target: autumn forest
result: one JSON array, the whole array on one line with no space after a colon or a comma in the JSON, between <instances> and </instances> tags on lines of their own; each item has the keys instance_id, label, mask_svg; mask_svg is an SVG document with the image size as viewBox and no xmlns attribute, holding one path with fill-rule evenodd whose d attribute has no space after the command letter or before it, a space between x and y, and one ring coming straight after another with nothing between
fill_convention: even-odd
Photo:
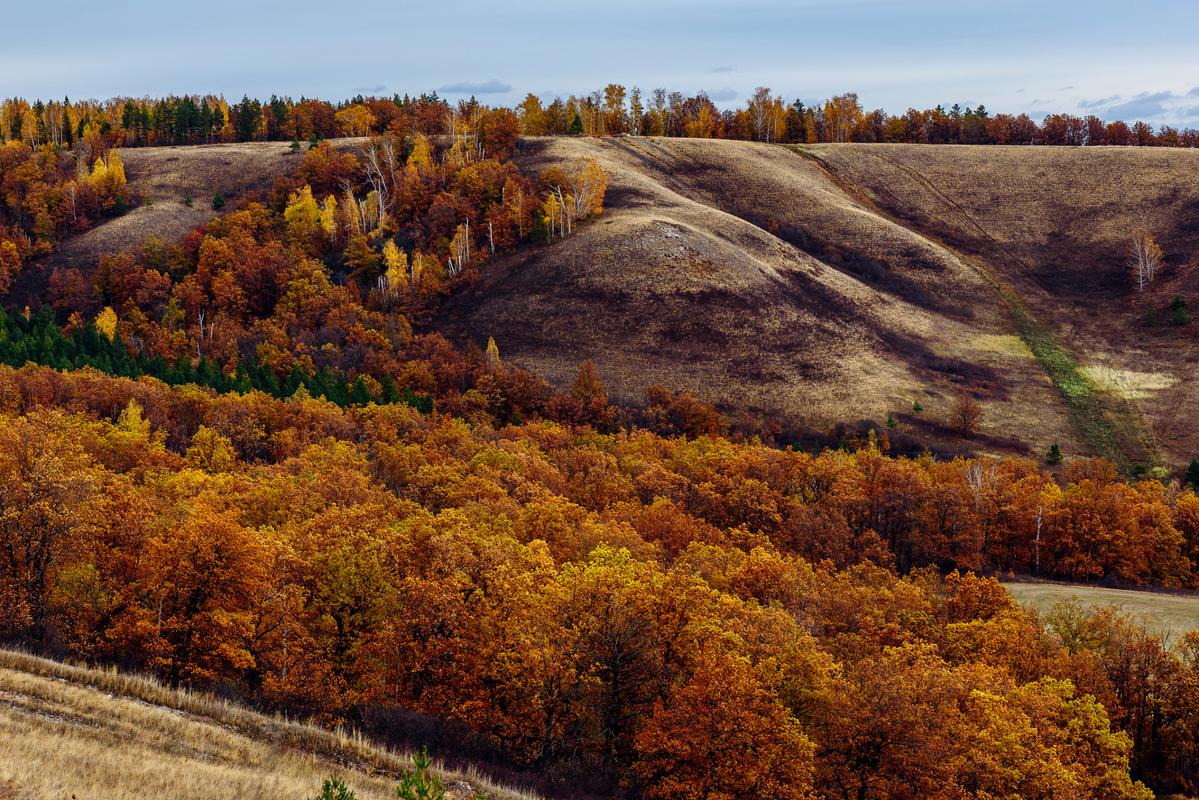
<instances>
[{"instance_id":1,"label":"autumn forest","mask_svg":"<svg viewBox=\"0 0 1199 800\"><path fill-rule=\"evenodd\" d=\"M1052 114L1041 121L958 106L886 115L845 94L811 106L759 89L741 109L720 110L707 96L611 86L587 95L501 107L437 97L358 97L345 102L203 96L0 104L0 641L37 653L153 675L166 682L464 760L553 796L691 800L754 797L903 800L922 798L1151 798L1155 793L1199 795L1199 632L1170 639L1117 610L1063 604L1044 614L1018 605L996 578L1010 577L1199 592L1199 468L1149 471L1082 454L998 454L981 445L948 450L893 433L893 423L806 432L720 407L679 386L646 385L638 403L610 398L603 373L585 357L565 385L520 367L485 330L476 343L453 342L430 324L441 306L505 260L558 247L606 219L611 177L594 158L529 167L517 157L525 136L658 136L788 142L1196 147L1197 131ZM134 148L253 142L288 142L294 166L254 193L188 197L212 218L178 241L153 235L87 263L54 261L71 240L156 201L136 191L124 163ZM974 408L959 407L967 440Z\"/></svg>"}]
</instances>

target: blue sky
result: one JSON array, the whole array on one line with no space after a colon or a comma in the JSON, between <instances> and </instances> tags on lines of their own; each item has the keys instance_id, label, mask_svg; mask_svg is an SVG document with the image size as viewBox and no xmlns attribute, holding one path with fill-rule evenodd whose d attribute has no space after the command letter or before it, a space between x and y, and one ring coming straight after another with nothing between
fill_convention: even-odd
<instances>
[{"instance_id":1,"label":"blue sky","mask_svg":"<svg viewBox=\"0 0 1199 800\"><path fill-rule=\"evenodd\" d=\"M402 1L210 0L184 4L123 0L115 9L95 1L64 0L48 15L44 4L14 3L5 9L5 22L21 35L7 35L0 53L0 96L91 97L217 92L232 98L275 93L340 99L357 93L400 94L436 89L452 97L474 93L489 103L516 103L527 90L543 95L580 93L613 81L650 89L706 90L721 105L739 105L758 84L791 98L814 99L856 90L865 105L897 112L913 106L985 103L991 111L1028 112L1037 118L1055 110L1199 127L1199 1L1129 2L1125 0L743 0L609 0L602 2L508 0L407 3Z\"/></svg>"}]
</instances>

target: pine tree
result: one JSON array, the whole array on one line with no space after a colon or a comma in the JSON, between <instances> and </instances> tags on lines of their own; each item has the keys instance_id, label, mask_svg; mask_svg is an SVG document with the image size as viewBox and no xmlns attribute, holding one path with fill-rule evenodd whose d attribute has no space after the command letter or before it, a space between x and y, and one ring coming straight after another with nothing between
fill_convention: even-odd
<instances>
[{"instance_id":1,"label":"pine tree","mask_svg":"<svg viewBox=\"0 0 1199 800\"><path fill-rule=\"evenodd\" d=\"M316 800L357 800L356 795L339 777L331 776L323 782L320 794L317 796Z\"/></svg>"},{"instance_id":2,"label":"pine tree","mask_svg":"<svg viewBox=\"0 0 1199 800\"><path fill-rule=\"evenodd\" d=\"M428 755L427 750L422 748L421 752L413 757L414 769L403 776L396 792L398 800L445 800L445 789L440 779L436 776L430 774L431 760Z\"/></svg>"},{"instance_id":3,"label":"pine tree","mask_svg":"<svg viewBox=\"0 0 1199 800\"><path fill-rule=\"evenodd\" d=\"M1188 483L1194 488L1199 489L1199 458L1193 458L1184 475L1184 483Z\"/></svg>"},{"instance_id":4,"label":"pine tree","mask_svg":"<svg viewBox=\"0 0 1199 800\"><path fill-rule=\"evenodd\" d=\"M1057 465L1061 463L1064 458L1058 443L1054 442L1047 452L1045 459L1046 463L1050 465Z\"/></svg>"}]
</instances>

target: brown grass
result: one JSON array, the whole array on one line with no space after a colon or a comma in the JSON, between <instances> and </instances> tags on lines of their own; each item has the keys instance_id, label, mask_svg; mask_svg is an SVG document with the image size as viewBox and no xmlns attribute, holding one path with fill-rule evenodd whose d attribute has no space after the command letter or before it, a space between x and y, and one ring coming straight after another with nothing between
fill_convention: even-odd
<instances>
[{"instance_id":1,"label":"brown grass","mask_svg":"<svg viewBox=\"0 0 1199 800\"><path fill-rule=\"evenodd\" d=\"M453 336L483 343L492 334L506 357L566 384L583 358L595 361L615 398L636 402L646 386L656 382L691 390L731 411L746 410L780 418L787 427L823 431L840 422L870 421L879 427L890 412L900 421L898 433L947 446L1040 453L1055 439L1072 454L1085 449L1056 390L1026 348L994 345L1013 334L1012 324L993 287L951 249L877 211L872 202L813 162L781 147L741 142L623 138L607 140L569 138L524 142L520 161L532 171L549 162L595 157L612 176L606 212L571 239L492 266L477 289L453 299L438 324ZM984 406L979 435L965 442L950 429L950 407L960 388L971 390ZM919 416L909 411L917 400L925 409Z\"/></svg>"},{"instance_id":2,"label":"brown grass","mask_svg":"<svg viewBox=\"0 0 1199 800\"><path fill-rule=\"evenodd\" d=\"M409 758L352 733L336 732L276 717L268 717L206 695L169 689L150 679L68 665L12 651L0 650L0 797L31 798L128 798L163 797L204 799L226 797L298 800L316 795L324 778L335 773L343 777L361 799L394 797L396 777L411 766ZM441 773L455 800L462 800L479 788L497 800L535 800L534 795L493 785L476 774Z\"/></svg>"},{"instance_id":3,"label":"brown grass","mask_svg":"<svg viewBox=\"0 0 1199 800\"><path fill-rule=\"evenodd\" d=\"M908 226L969 256L1011 289L1036 326L1066 353L1075 368L1067 381L1085 384L1096 396L1098 410L1125 460L1181 466L1199 449L1199 434L1188 411L1199 399L1199 343L1191 326L1176 328L1166 324L1164 309L1175 294L1193 292L1199 246L1199 199L1193 191L1199 180L1199 153L1187 150L1142 148L931 147L900 145L821 145L804 149L822 160L839 179L858 188L869 201ZM1143 295L1133 291L1126 266L1132 231L1148 229L1165 249L1165 270ZM1156 327L1147 326L1144 319L1151 310L1162 320Z\"/></svg>"}]
</instances>

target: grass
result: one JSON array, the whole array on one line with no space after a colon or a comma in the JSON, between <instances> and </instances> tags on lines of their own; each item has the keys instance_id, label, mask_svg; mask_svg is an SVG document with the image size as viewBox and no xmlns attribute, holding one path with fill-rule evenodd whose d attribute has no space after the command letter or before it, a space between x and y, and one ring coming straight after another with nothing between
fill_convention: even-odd
<instances>
[{"instance_id":1,"label":"grass","mask_svg":"<svg viewBox=\"0 0 1199 800\"><path fill-rule=\"evenodd\" d=\"M1113 392L1129 400L1142 400L1152 398L1156 393L1170 388L1178 383L1178 378L1169 374L1153 372L1142 372L1131 370L1123 370L1105 366L1087 366L1083 371L1103 390Z\"/></svg>"},{"instance_id":2,"label":"grass","mask_svg":"<svg viewBox=\"0 0 1199 800\"><path fill-rule=\"evenodd\" d=\"M1089 607L1115 606L1142 621L1148 629L1166 636L1168 641L1175 642L1188 632L1199 631L1199 596L1116 589L1080 585L1045 582L1021 582L1004 583L1005 587L1017 602L1043 613L1048 611L1059 602L1075 600Z\"/></svg>"},{"instance_id":3,"label":"grass","mask_svg":"<svg viewBox=\"0 0 1199 800\"><path fill-rule=\"evenodd\" d=\"M1107 418L1096 386L1074 357L1032 314L1017 293L995 278L996 287L1008 305L1012 319L1018 333L1058 391L1070 410L1074 421L1084 439L1096 454L1112 459L1127 470L1131 462L1115 430Z\"/></svg>"},{"instance_id":4,"label":"grass","mask_svg":"<svg viewBox=\"0 0 1199 800\"><path fill-rule=\"evenodd\" d=\"M325 777L336 772L362 800L392 798L399 774L411 767L411 759L352 733L328 731L319 727L263 715L204 694L174 690L147 678L69 665L17 652L0 651L0 798L109 798L119 800L164 797L194 800L222 797L298 800L316 796ZM453 800L463 800L479 788L496 800L536 800L534 795L493 785L478 775L440 771Z\"/></svg>"},{"instance_id":5,"label":"grass","mask_svg":"<svg viewBox=\"0 0 1199 800\"><path fill-rule=\"evenodd\" d=\"M1146 459L1156 464L1160 458L1134 404L1121 394L1103 392L1090 373L1036 316L1019 292L986 263L955 251L962 262L970 266L996 291L1007 310L1015 331L1061 396L1080 435L1093 454L1111 459L1127 471L1135 463ZM943 213L985 239L991 239L990 234L968 213L914 169L887 158L918 183L944 206ZM787 149L816 162L841 181L847 181L828 160L804 146L790 145ZM877 213L884 214L860 187L855 187L854 196L870 205ZM941 246L952 249L947 243L934 239Z\"/></svg>"}]
</instances>

